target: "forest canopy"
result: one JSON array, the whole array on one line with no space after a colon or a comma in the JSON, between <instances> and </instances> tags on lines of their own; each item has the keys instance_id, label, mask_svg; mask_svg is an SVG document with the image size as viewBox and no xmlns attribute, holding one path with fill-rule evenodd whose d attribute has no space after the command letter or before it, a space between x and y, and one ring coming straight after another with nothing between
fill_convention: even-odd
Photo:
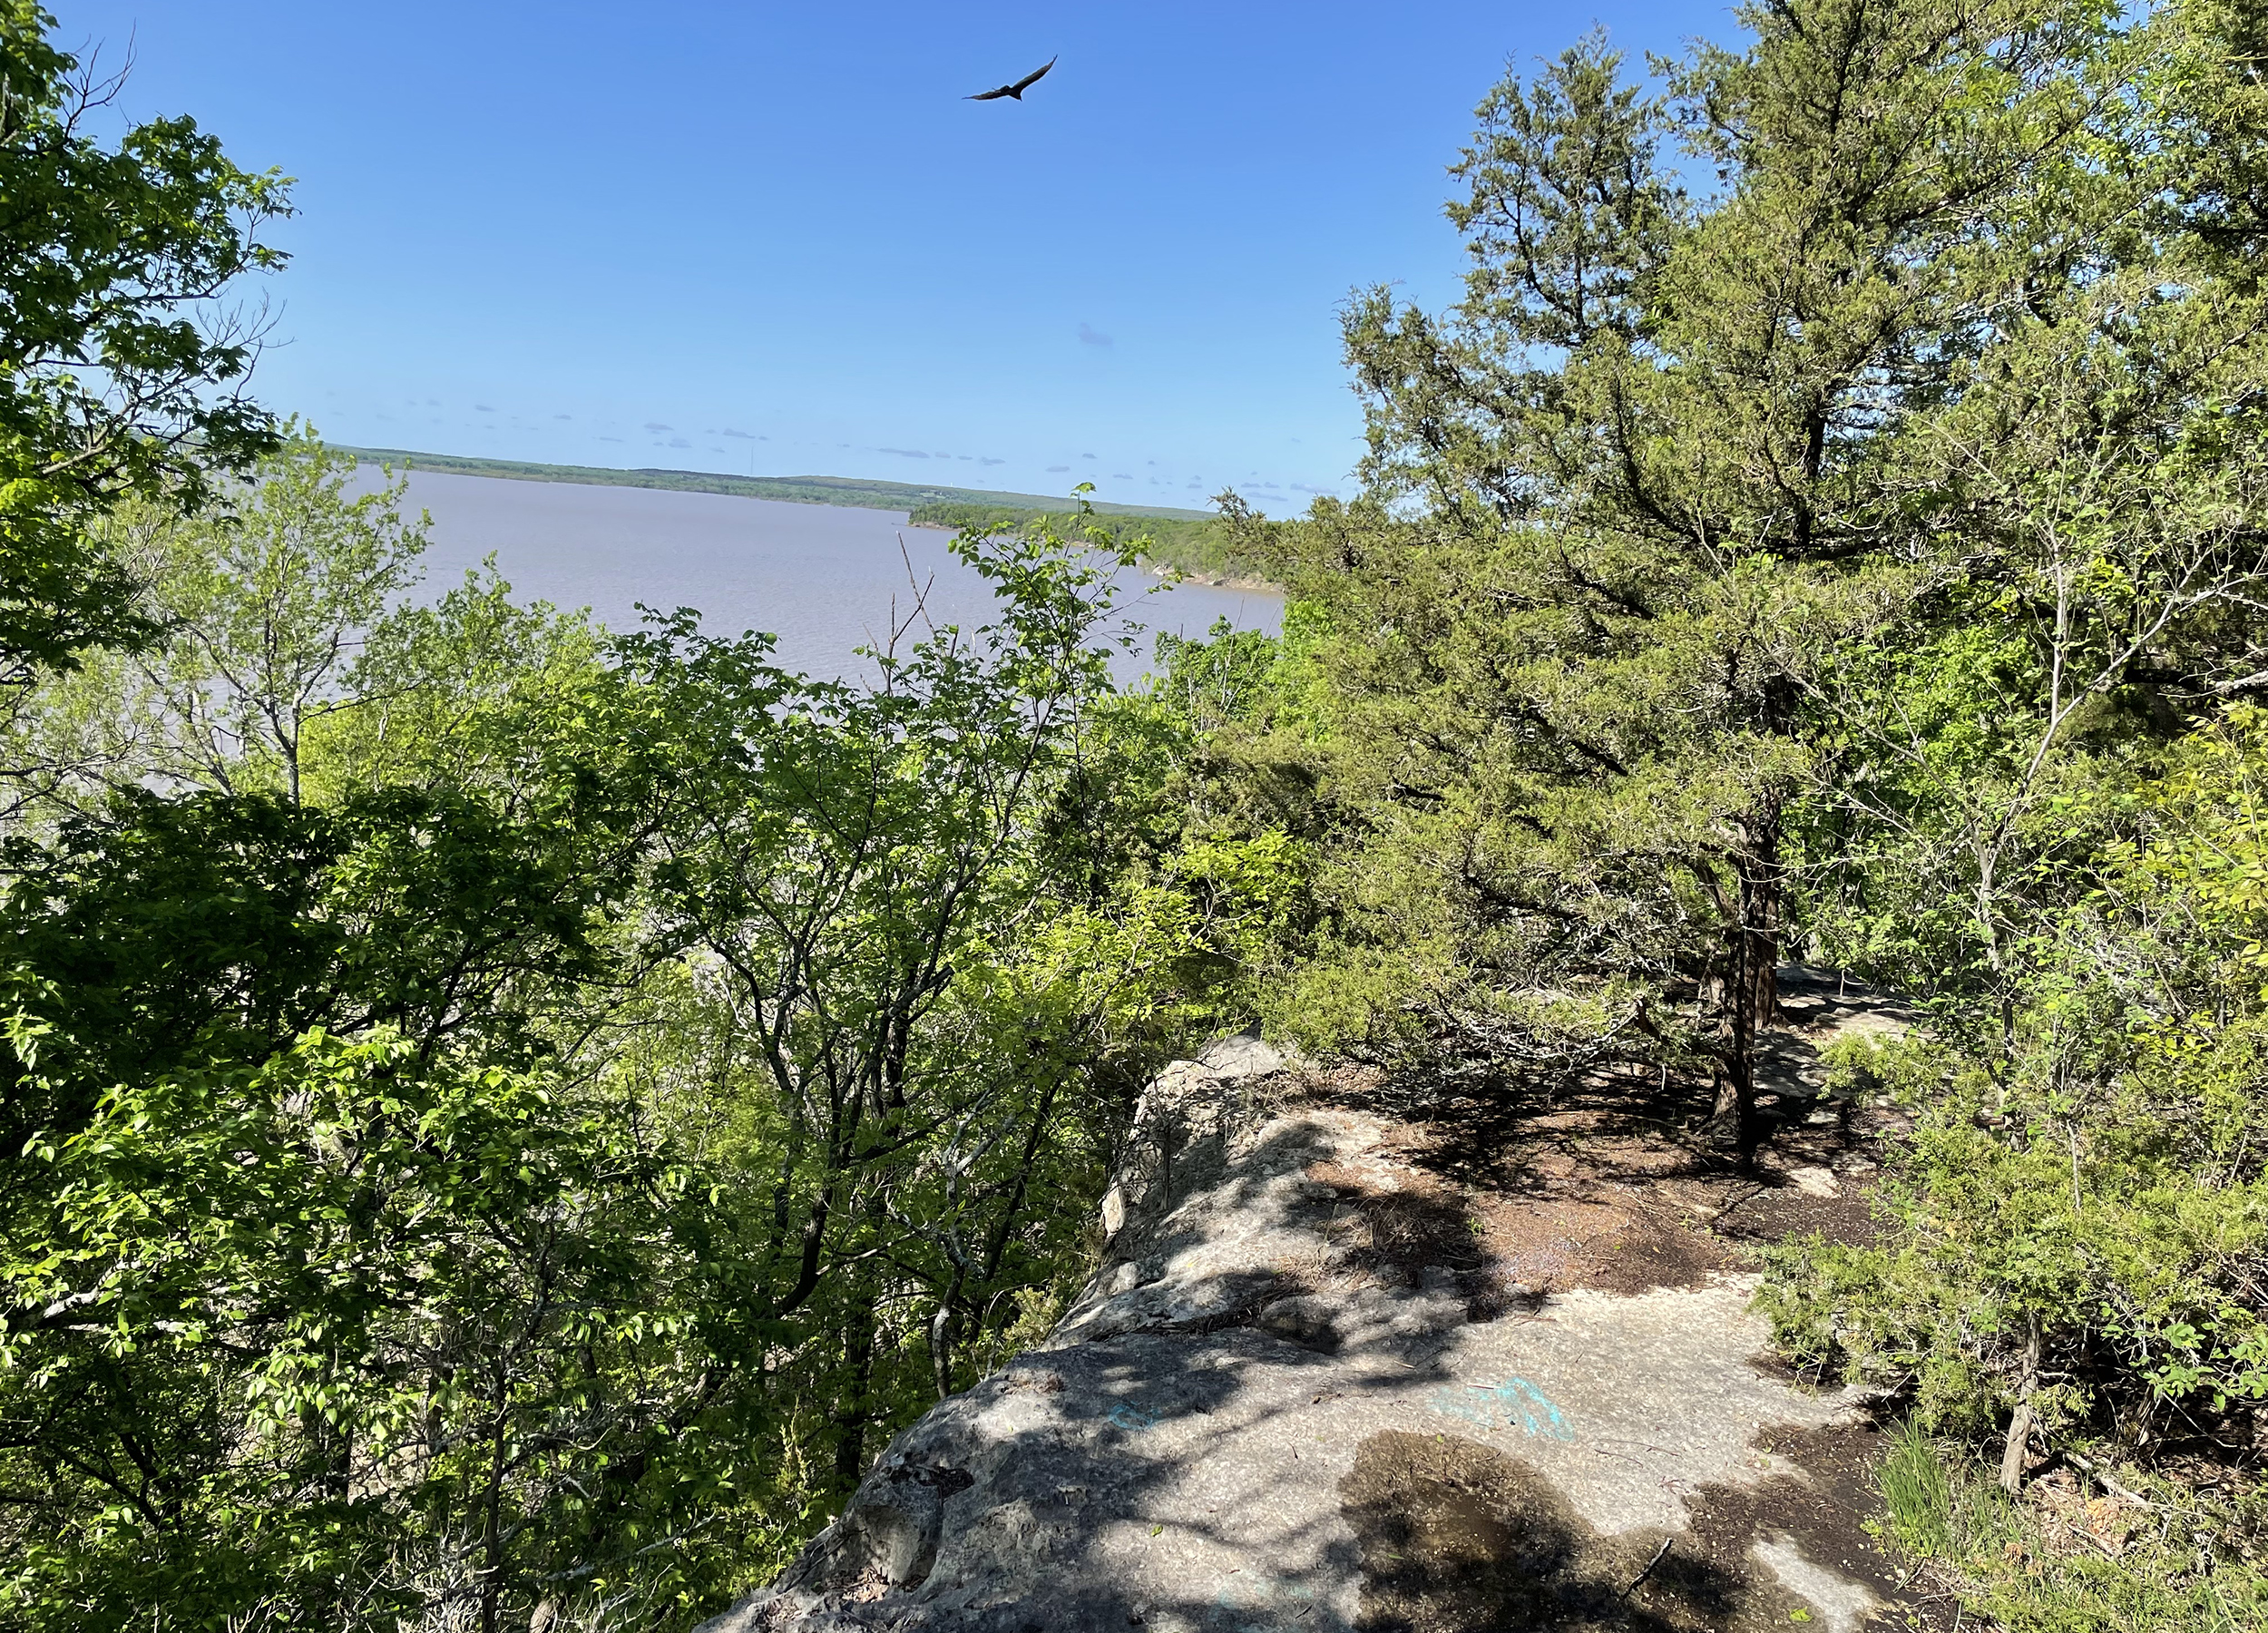
<instances>
[{"instance_id":1,"label":"forest canopy","mask_svg":"<svg viewBox=\"0 0 2268 1633\"><path fill-rule=\"evenodd\" d=\"M1776 1248L1759 1295L1784 1353L1815 1377L1863 1382L1905 1425L1882 1479L1898 1545L1953 1572L1969 1612L2010 1628L2253 1627L2268 1611L2259 1455L2268 1415L2267 931L2268 22L2238 0L1774 0L1741 10L1742 38L1639 69L1597 33L1493 88L1450 172L1468 280L1443 312L1362 290L1342 314L1368 435L1359 496L1267 523L1239 504L1163 543L1119 518L941 513L997 609L983 628L933 627L916 597L853 681L812 680L672 609L621 631L515 596L491 571L419 589L425 530L404 488L242 395L256 346L218 298L281 264L259 234L290 201L184 118L90 135L102 95L30 0L0 0L0 692L8 739L0 848L0 1628L45 1629L686 1628L772 1573L837 1508L893 1432L1044 1335L1094 1262L1091 1219L1145 1080L1170 1057L1243 1024L1414 1085L1539 1083L1642 1065L1688 1113L1672 1133L1735 1171L1760 1159L1759 1060L1788 965L1825 965L1910 996L1922 1024L1837 1056L1838 1081L1904 1115L1870 1240ZM1112 687L1131 564L1181 549L1287 586L1283 631L1160 639L1149 684ZM2035 1446L2116 1470L2163 1521L2138 1552L2028 1569L2020 1477Z\"/></svg>"}]
</instances>

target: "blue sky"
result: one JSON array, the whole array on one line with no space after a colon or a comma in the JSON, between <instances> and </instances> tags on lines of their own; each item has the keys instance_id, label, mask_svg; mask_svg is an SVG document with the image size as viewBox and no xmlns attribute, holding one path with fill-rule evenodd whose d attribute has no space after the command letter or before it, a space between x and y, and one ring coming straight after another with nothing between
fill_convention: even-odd
<instances>
[{"instance_id":1,"label":"blue sky","mask_svg":"<svg viewBox=\"0 0 2268 1633\"><path fill-rule=\"evenodd\" d=\"M390 0L48 0L64 44L135 58L122 112L191 112L244 164L295 175L300 215L274 234L294 261L267 286L276 341L259 366L259 395L342 442L573 463L869 476L1053 493L1090 478L1105 499L1195 505L1231 484L1283 514L1315 491L1346 491L1361 425L1339 358L1334 311L1353 287L1390 280L1428 305L1453 297L1462 255L1440 208L1473 106L1512 59L1558 52L1597 19L1634 55L1735 30L1725 5L1654 0L1574 6L1459 4L816 5ZM960 100L1061 56L1023 103Z\"/></svg>"}]
</instances>

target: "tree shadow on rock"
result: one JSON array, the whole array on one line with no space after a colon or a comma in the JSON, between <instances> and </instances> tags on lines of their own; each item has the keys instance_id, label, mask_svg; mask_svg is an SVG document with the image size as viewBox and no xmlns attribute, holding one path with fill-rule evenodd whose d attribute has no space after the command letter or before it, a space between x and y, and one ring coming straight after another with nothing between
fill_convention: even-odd
<instances>
[{"instance_id":1,"label":"tree shadow on rock","mask_svg":"<svg viewBox=\"0 0 2268 1633\"><path fill-rule=\"evenodd\" d=\"M1802 1603L1746 1565L1698 1556L1657 1531L1602 1535L1582 1518L1562 1492L1529 1464L1463 1437L1390 1432L1374 1434L1360 1445L1353 1470L1340 1483L1343 1513L1354 1531L1363 1576L1361 1633L1491 1633L1512 1628L1545 1633L1615 1629L1619 1633L1723 1633L1784 1625Z\"/></svg>"}]
</instances>

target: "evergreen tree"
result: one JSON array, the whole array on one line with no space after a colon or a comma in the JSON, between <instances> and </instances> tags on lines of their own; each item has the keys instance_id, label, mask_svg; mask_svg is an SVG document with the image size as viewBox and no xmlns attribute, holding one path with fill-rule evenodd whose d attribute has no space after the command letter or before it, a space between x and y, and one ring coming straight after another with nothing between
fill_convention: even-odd
<instances>
[{"instance_id":1,"label":"evergreen tree","mask_svg":"<svg viewBox=\"0 0 2268 1633\"><path fill-rule=\"evenodd\" d=\"M1455 171L1471 191L1451 209L1475 258L1465 299L1441 320L1369 294L1348 309L1348 352L1371 407L1366 495L1344 511L1325 505L1282 542L1299 592L1325 605L1339 640L1323 660L1341 704L1328 763L1365 856L1345 905L1354 957L1406 968L1364 1007L1386 1016L1413 980L1438 1027L1570 1061L1653 1029L1682 1001L1700 1003L1694 1032L1745 1158L1758 1141L1752 1064L1787 937L1791 811L1828 773L1837 732L1825 699L1838 656L1899 630L1931 592L1945 498L1916 480L1915 455L1955 406L2010 291L2039 281L2087 227L2030 232L2048 177L2069 173L2116 109L2122 37L2100 5L1802 0L1744 12L1756 39L1744 53L1702 47L1674 69L1660 97L1620 83L1620 60L1596 36L1483 103L1481 136ZM1662 167L1671 139L1716 171L1714 193L1696 203Z\"/></svg>"}]
</instances>

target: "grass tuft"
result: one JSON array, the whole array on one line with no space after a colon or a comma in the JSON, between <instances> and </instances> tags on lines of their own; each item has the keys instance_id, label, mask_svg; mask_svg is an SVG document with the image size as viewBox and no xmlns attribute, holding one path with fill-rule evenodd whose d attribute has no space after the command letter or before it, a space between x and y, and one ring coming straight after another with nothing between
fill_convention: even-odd
<instances>
[{"instance_id":1,"label":"grass tuft","mask_svg":"<svg viewBox=\"0 0 2268 1633\"><path fill-rule=\"evenodd\" d=\"M1910 1419L1887 1436L1889 1449L1877 1472L1876 1481L1884 1501L1889 1533L1909 1553L1924 1558L1942 1556L1950 1547L1952 1499L1950 1481L1932 1441Z\"/></svg>"}]
</instances>

